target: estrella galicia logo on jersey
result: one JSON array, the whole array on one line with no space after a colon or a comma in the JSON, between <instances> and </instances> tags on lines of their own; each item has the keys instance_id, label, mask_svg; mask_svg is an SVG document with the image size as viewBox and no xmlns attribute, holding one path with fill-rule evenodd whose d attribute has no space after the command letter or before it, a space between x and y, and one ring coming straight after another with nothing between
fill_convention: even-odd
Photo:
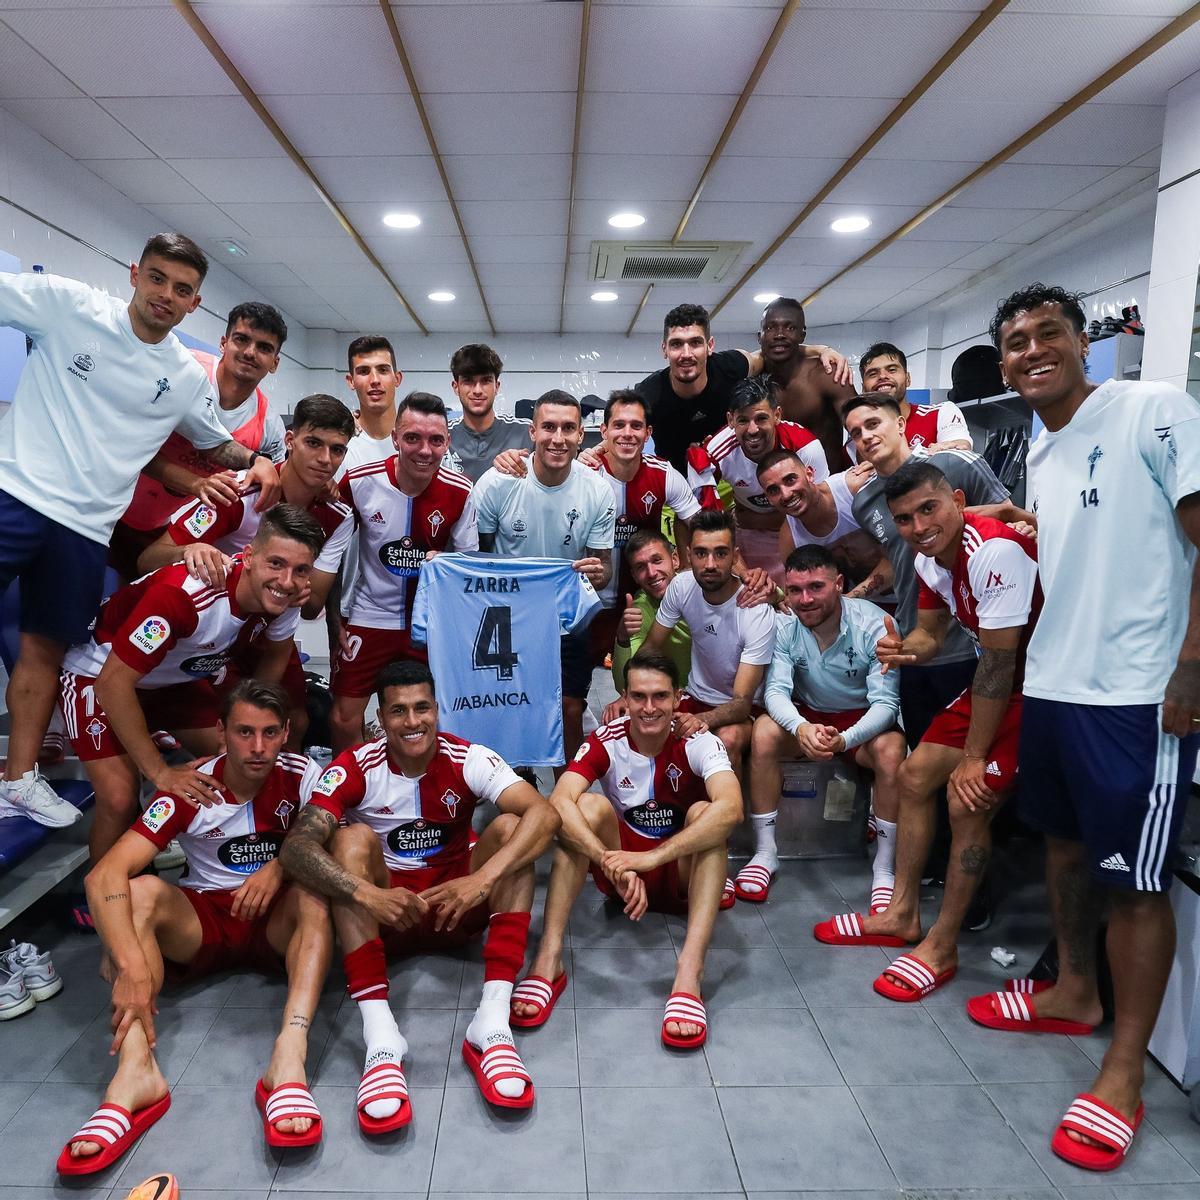
<instances>
[{"instance_id":1,"label":"estrella galicia logo on jersey","mask_svg":"<svg viewBox=\"0 0 1200 1200\"><path fill-rule=\"evenodd\" d=\"M519 517L512 522L511 529L514 536L518 538L524 538L527 531L527 523Z\"/></svg>"},{"instance_id":2,"label":"estrella galicia logo on jersey","mask_svg":"<svg viewBox=\"0 0 1200 1200\"><path fill-rule=\"evenodd\" d=\"M1103 456L1103 452L1100 446L1096 445L1090 453L1087 460L1089 467L1089 481L1093 477L1095 468L1098 462Z\"/></svg>"},{"instance_id":3,"label":"estrella galicia logo on jersey","mask_svg":"<svg viewBox=\"0 0 1200 1200\"><path fill-rule=\"evenodd\" d=\"M228 659L227 653L218 653L216 654L202 654L185 659L180 665L180 669L199 678L207 678L215 675L227 665Z\"/></svg>"},{"instance_id":4,"label":"estrella galicia logo on jersey","mask_svg":"<svg viewBox=\"0 0 1200 1200\"><path fill-rule=\"evenodd\" d=\"M206 504L202 504L184 522L185 529L195 537L202 537L206 530L212 525L216 518L216 513L214 509Z\"/></svg>"},{"instance_id":5,"label":"estrella galicia logo on jersey","mask_svg":"<svg viewBox=\"0 0 1200 1200\"><path fill-rule=\"evenodd\" d=\"M143 824L151 832L159 832L175 812L175 802L172 797L162 796L154 800L142 815Z\"/></svg>"},{"instance_id":6,"label":"estrella galicia logo on jersey","mask_svg":"<svg viewBox=\"0 0 1200 1200\"><path fill-rule=\"evenodd\" d=\"M339 765L330 765L323 773L314 788L314 792L330 797L347 778L347 770Z\"/></svg>"},{"instance_id":7,"label":"estrella galicia logo on jersey","mask_svg":"<svg viewBox=\"0 0 1200 1200\"><path fill-rule=\"evenodd\" d=\"M677 821L675 810L669 806L665 806L652 799L644 804L625 812L624 819L635 831L648 838L659 840L672 835L676 831Z\"/></svg>"},{"instance_id":8,"label":"estrella galicia logo on jersey","mask_svg":"<svg viewBox=\"0 0 1200 1200\"><path fill-rule=\"evenodd\" d=\"M674 792L678 793L679 783L683 775L682 771L676 764L670 764L666 769L665 774Z\"/></svg>"},{"instance_id":9,"label":"estrella galicia logo on jersey","mask_svg":"<svg viewBox=\"0 0 1200 1200\"><path fill-rule=\"evenodd\" d=\"M278 857L281 839L277 834L256 832L244 836L227 839L217 850L218 860L229 869L244 875L252 874Z\"/></svg>"},{"instance_id":10,"label":"estrella galicia logo on jersey","mask_svg":"<svg viewBox=\"0 0 1200 1200\"><path fill-rule=\"evenodd\" d=\"M95 368L95 363L91 356L85 353L75 354L72 360L75 366L82 372L90 372Z\"/></svg>"},{"instance_id":11,"label":"estrella galicia logo on jersey","mask_svg":"<svg viewBox=\"0 0 1200 1200\"><path fill-rule=\"evenodd\" d=\"M411 536L407 536L385 543L379 548L378 555L380 562L391 574L401 577L417 577L426 557L426 552L418 547Z\"/></svg>"},{"instance_id":12,"label":"estrella galicia logo on jersey","mask_svg":"<svg viewBox=\"0 0 1200 1200\"><path fill-rule=\"evenodd\" d=\"M165 377L159 379L156 383L157 391L150 403L155 405L162 396L171 390L171 386L169 380Z\"/></svg>"},{"instance_id":13,"label":"estrella galicia logo on jersey","mask_svg":"<svg viewBox=\"0 0 1200 1200\"><path fill-rule=\"evenodd\" d=\"M760 493L746 497L746 503L755 509L766 512L771 510L771 506L765 495Z\"/></svg>"},{"instance_id":14,"label":"estrella galicia logo on jersey","mask_svg":"<svg viewBox=\"0 0 1200 1200\"><path fill-rule=\"evenodd\" d=\"M614 534L614 546L618 549L623 548L637 528L636 524L623 514L616 519Z\"/></svg>"},{"instance_id":15,"label":"estrella galicia logo on jersey","mask_svg":"<svg viewBox=\"0 0 1200 1200\"><path fill-rule=\"evenodd\" d=\"M452 820L456 815L456 811L457 807L460 802L460 797L452 790L448 789L442 796L441 801L447 810Z\"/></svg>"},{"instance_id":16,"label":"estrella galicia logo on jersey","mask_svg":"<svg viewBox=\"0 0 1200 1200\"><path fill-rule=\"evenodd\" d=\"M150 616L129 635L129 641L145 653L149 654L154 653L170 634L170 626L164 617L157 616Z\"/></svg>"},{"instance_id":17,"label":"estrella galicia logo on jersey","mask_svg":"<svg viewBox=\"0 0 1200 1200\"><path fill-rule=\"evenodd\" d=\"M417 858L425 858L434 855L449 842L452 831L452 826L428 821L424 819L418 819L399 825L387 833L386 840L388 846L398 857Z\"/></svg>"},{"instance_id":18,"label":"estrella galicia logo on jersey","mask_svg":"<svg viewBox=\"0 0 1200 1200\"><path fill-rule=\"evenodd\" d=\"M427 520L430 530L431 537L436 538L441 525L446 521L440 511L436 509L428 515Z\"/></svg>"}]
</instances>

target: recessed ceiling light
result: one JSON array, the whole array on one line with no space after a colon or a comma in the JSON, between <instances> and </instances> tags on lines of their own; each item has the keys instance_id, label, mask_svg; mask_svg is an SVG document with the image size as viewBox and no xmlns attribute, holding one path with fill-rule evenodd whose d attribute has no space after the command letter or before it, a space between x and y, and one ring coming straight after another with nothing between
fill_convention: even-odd
<instances>
[{"instance_id":1,"label":"recessed ceiling light","mask_svg":"<svg viewBox=\"0 0 1200 1200\"><path fill-rule=\"evenodd\" d=\"M611 216L608 220L610 226L621 229L626 229L639 227L645 223L645 217L640 214L632 212L620 212Z\"/></svg>"},{"instance_id":2,"label":"recessed ceiling light","mask_svg":"<svg viewBox=\"0 0 1200 1200\"><path fill-rule=\"evenodd\" d=\"M835 219L831 224L831 228L834 232L843 233L856 233L867 229L871 224L870 218L860 215L853 215Z\"/></svg>"},{"instance_id":3,"label":"recessed ceiling light","mask_svg":"<svg viewBox=\"0 0 1200 1200\"><path fill-rule=\"evenodd\" d=\"M449 291L440 290L442 291L434 291L428 294L428 299L435 302L444 303L455 301L455 294Z\"/></svg>"},{"instance_id":4,"label":"recessed ceiling light","mask_svg":"<svg viewBox=\"0 0 1200 1200\"><path fill-rule=\"evenodd\" d=\"M591 300L599 302L610 302L618 300L618 293L611 291L605 291L601 290L591 294Z\"/></svg>"},{"instance_id":5,"label":"recessed ceiling light","mask_svg":"<svg viewBox=\"0 0 1200 1200\"><path fill-rule=\"evenodd\" d=\"M390 212L383 217L383 223L390 228L399 229L412 229L418 227L421 223L420 217L412 213Z\"/></svg>"},{"instance_id":6,"label":"recessed ceiling light","mask_svg":"<svg viewBox=\"0 0 1200 1200\"><path fill-rule=\"evenodd\" d=\"M754 295L753 302L757 304L768 304L779 298L779 294L771 292L763 292Z\"/></svg>"},{"instance_id":7,"label":"recessed ceiling light","mask_svg":"<svg viewBox=\"0 0 1200 1200\"><path fill-rule=\"evenodd\" d=\"M231 256L236 257L247 257L248 253L245 248L235 241L231 239L221 239L216 243Z\"/></svg>"}]
</instances>

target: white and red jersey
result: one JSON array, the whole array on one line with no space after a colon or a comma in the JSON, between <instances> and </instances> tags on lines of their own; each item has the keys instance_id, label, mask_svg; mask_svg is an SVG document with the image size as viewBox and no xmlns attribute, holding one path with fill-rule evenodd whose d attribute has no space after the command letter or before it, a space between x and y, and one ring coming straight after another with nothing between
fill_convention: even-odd
<instances>
[{"instance_id":1,"label":"white and red jersey","mask_svg":"<svg viewBox=\"0 0 1200 1200\"><path fill-rule=\"evenodd\" d=\"M972 438L961 410L952 402L946 401L936 405L911 405L911 411L906 420L904 435L909 446L927 448L937 443L960 440L972 443Z\"/></svg>"},{"instance_id":2,"label":"white and red jersey","mask_svg":"<svg viewBox=\"0 0 1200 1200\"><path fill-rule=\"evenodd\" d=\"M277 617L243 611L236 600L236 589L245 567L240 555L235 557L222 587L213 587L192 577L184 564L174 564L161 568L116 591L101 607L90 642L69 648L62 669L78 675L97 678L110 652L141 675L137 688L159 688L215 676L228 662L235 643L247 646L261 637L277 642L292 640L299 625L300 608L289 608Z\"/></svg>"},{"instance_id":3,"label":"white and red jersey","mask_svg":"<svg viewBox=\"0 0 1200 1200\"><path fill-rule=\"evenodd\" d=\"M915 554L915 568L918 580L918 609L948 608L958 622L977 643L979 630L1025 627L1019 648L1013 691L1019 691L1023 680L1026 648L1044 600L1037 572L1036 542L998 520L964 512L965 524L960 548L951 569L944 568L928 555Z\"/></svg>"},{"instance_id":4,"label":"white and red jersey","mask_svg":"<svg viewBox=\"0 0 1200 1200\"><path fill-rule=\"evenodd\" d=\"M257 534L263 514L254 509L261 489L254 484L229 505L210 505L198 498L175 510L165 531L176 545L183 546L199 542L211 545L231 556L243 550ZM337 570L354 531L354 522L349 506L338 501L316 500L304 509L317 521L325 535L326 541L314 564L314 569L331 573ZM239 488L244 484L246 473L240 472L238 478Z\"/></svg>"},{"instance_id":5,"label":"white and red jersey","mask_svg":"<svg viewBox=\"0 0 1200 1200\"><path fill-rule=\"evenodd\" d=\"M769 513L772 509L758 482L757 463L746 456L732 427L726 426L709 437L702 446L688 448L688 482L702 507L718 509L722 506L716 484L723 479L731 486L737 506L754 512ZM815 482L824 482L829 476L827 459L820 440L803 425L781 420L775 428L775 444L772 448L792 451L804 464L812 468Z\"/></svg>"},{"instance_id":6,"label":"white and red jersey","mask_svg":"<svg viewBox=\"0 0 1200 1200\"><path fill-rule=\"evenodd\" d=\"M682 474L666 461L655 456L643 455L639 468L631 480L624 482L614 476L610 459L604 452L600 452L598 473L607 481L613 494L616 516L613 553L614 569L608 586L599 593L604 607L613 607L619 597L637 590L623 558L624 547L636 529L662 530L663 507L670 507L679 519L686 521L696 514L701 507Z\"/></svg>"},{"instance_id":7,"label":"white and red jersey","mask_svg":"<svg viewBox=\"0 0 1200 1200\"><path fill-rule=\"evenodd\" d=\"M131 827L161 850L173 839L178 839L187 861L178 886L199 891L227 891L239 889L248 876L278 857L281 843L306 795L319 779L320 767L305 755L283 752L255 798L244 804L222 787L222 801L203 809L170 795L158 793ZM223 754L198 768L222 782L226 758Z\"/></svg>"},{"instance_id":8,"label":"white and red jersey","mask_svg":"<svg viewBox=\"0 0 1200 1200\"><path fill-rule=\"evenodd\" d=\"M701 731L683 739L672 733L659 753L652 758L638 751L629 736L630 720L626 717L599 728L586 738L566 770L582 776L589 784L597 784L612 806L619 820L634 836L654 843L670 837L682 830L686 811L696 802L709 799L705 782L716 774L733 769L722 741L709 731Z\"/></svg>"},{"instance_id":9,"label":"white and red jersey","mask_svg":"<svg viewBox=\"0 0 1200 1200\"><path fill-rule=\"evenodd\" d=\"M371 628L407 630L421 567L430 552L478 550L478 534L475 508L471 496L471 482L466 476L442 467L421 493L409 497L397 483L397 455L349 470L340 483L341 500L353 510L358 524L357 543L359 562L349 622Z\"/></svg>"},{"instance_id":10,"label":"white and red jersey","mask_svg":"<svg viewBox=\"0 0 1200 1200\"><path fill-rule=\"evenodd\" d=\"M520 780L504 760L488 747L439 732L436 753L421 777L409 778L391 763L384 738L357 746L339 755L322 774L309 796L309 802L341 820L366 824L379 836L386 865L394 871L414 870L450 864L468 857L472 815L479 800L497 802L505 790Z\"/></svg>"}]
</instances>

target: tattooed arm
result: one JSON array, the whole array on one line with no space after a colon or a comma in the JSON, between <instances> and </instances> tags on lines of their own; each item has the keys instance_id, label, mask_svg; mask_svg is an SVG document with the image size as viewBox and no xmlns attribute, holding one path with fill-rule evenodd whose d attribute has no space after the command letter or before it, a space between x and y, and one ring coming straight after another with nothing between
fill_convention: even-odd
<instances>
[{"instance_id":1,"label":"tattooed arm","mask_svg":"<svg viewBox=\"0 0 1200 1200\"><path fill-rule=\"evenodd\" d=\"M247 490L256 485L261 491L254 511L262 512L278 501L281 495L281 487L277 470L269 457L259 452L253 452L232 439L202 452L208 461L219 467L236 470L247 470L243 486Z\"/></svg>"},{"instance_id":2,"label":"tattooed arm","mask_svg":"<svg viewBox=\"0 0 1200 1200\"><path fill-rule=\"evenodd\" d=\"M988 756L1012 696L1018 647L1026 626L1022 625L1006 629L978 630L982 651L973 680L970 723L964 746L963 758L949 778L948 794L972 811L991 808L999 798L987 784L986 768Z\"/></svg>"}]
</instances>

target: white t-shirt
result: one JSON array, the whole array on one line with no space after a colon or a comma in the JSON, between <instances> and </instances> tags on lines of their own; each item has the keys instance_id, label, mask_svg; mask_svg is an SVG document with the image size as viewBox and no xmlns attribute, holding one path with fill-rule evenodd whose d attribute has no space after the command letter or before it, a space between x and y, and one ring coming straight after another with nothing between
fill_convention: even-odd
<instances>
[{"instance_id":1,"label":"white t-shirt","mask_svg":"<svg viewBox=\"0 0 1200 1200\"><path fill-rule=\"evenodd\" d=\"M1174 512L1181 499L1200 491L1200 403L1178 388L1162 383L1111 380L1091 393L1062 431L1042 433L1031 445L1027 462L1027 506L1038 514L1038 559L1044 597L1042 612L1028 649L1024 694L1046 699L1094 705L1160 704L1186 629L1194 551Z\"/></svg>"},{"instance_id":2,"label":"white t-shirt","mask_svg":"<svg viewBox=\"0 0 1200 1200\"><path fill-rule=\"evenodd\" d=\"M831 546L851 534L860 533L860 526L853 514L853 498L845 478L847 471L828 476L826 481L835 504L836 520L834 527L828 534L821 536L811 533L798 518L785 514L785 518L794 546L799 547L807 545Z\"/></svg>"},{"instance_id":3,"label":"white t-shirt","mask_svg":"<svg viewBox=\"0 0 1200 1200\"><path fill-rule=\"evenodd\" d=\"M692 665L687 686L688 692L703 703L716 706L731 700L737 669L742 663L766 666L772 662L775 637L774 611L767 605L738 608L736 594L722 604L714 606L707 601L693 574L689 571L677 574L668 585L654 622L670 630L681 620L686 621L692 635ZM754 698L759 699L764 689L761 684Z\"/></svg>"},{"instance_id":4,"label":"white t-shirt","mask_svg":"<svg viewBox=\"0 0 1200 1200\"><path fill-rule=\"evenodd\" d=\"M176 429L199 449L209 449L229 441L229 433L215 417L216 395L202 368L173 333L156 345L140 341L130 326L127 303L75 280L49 275L0 273L0 323L23 330L35 343L19 379L13 403L0 422L0 488L47 517L89 539L107 545L115 525L130 503L140 470Z\"/></svg>"},{"instance_id":5,"label":"white t-shirt","mask_svg":"<svg viewBox=\"0 0 1200 1200\"><path fill-rule=\"evenodd\" d=\"M615 504L611 490L599 474L574 461L566 481L550 488L538 480L531 458L526 476L518 478L490 469L475 483L474 493L479 535L495 534L495 552L512 557L542 557L575 560L586 556L586 549L610 549L614 546Z\"/></svg>"}]
</instances>

